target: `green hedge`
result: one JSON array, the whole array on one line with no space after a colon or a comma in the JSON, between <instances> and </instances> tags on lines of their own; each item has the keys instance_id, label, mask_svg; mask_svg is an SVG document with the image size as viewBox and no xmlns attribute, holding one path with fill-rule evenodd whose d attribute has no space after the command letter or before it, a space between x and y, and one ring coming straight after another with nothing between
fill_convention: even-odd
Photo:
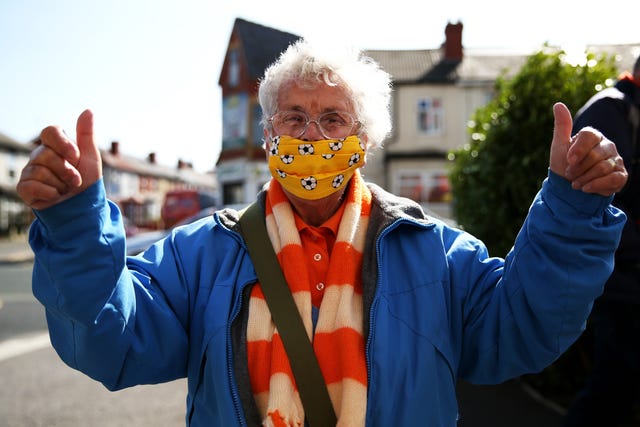
<instances>
[{"instance_id":1,"label":"green hedge","mask_svg":"<svg viewBox=\"0 0 640 427\"><path fill-rule=\"evenodd\" d=\"M470 122L468 143L461 148L450 153L452 164L449 175L453 194L453 214L460 226L484 241L492 255L505 256L510 249L527 213L533 198L547 174L549 152L553 126L552 105L558 101L564 102L573 114L597 91L613 84L618 74L613 57L588 54L585 65L571 65L564 60L566 53L545 47L529 57L517 74L511 79L501 78L496 81L496 96L489 104L475 112ZM566 408L583 383L591 365L590 335L588 331L555 363L539 374L522 378L545 396Z\"/></svg>"}]
</instances>

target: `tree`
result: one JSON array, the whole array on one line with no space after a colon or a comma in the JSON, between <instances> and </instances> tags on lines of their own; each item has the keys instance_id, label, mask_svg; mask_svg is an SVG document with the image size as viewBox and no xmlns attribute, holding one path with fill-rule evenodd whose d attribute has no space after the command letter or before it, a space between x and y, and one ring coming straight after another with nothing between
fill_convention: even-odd
<instances>
[{"instance_id":1,"label":"tree","mask_svg":"<svg viewBox=\"0 0 640 427\"><path fill-rule=\"evenodd\" d=\"M553 126L552 105L558 101L564 102L573 114L596 92L614 83L618 73L613 56L587 54L585 65L572 65L563 60L566 54L546 47L528 58L517 74L511 79L499 78L496 83L496 96L490 103L476 111L470 123L470 142L463 147L451 153L450 157L454 160L450 173L454 217L461 226L484 241L492 254L503 257L508 252L524 220L531 202L547 173L549 152ZM557 361L539 374L526 376L522 379L559 405L566 406L579 389L590 367L591 357L589 342L590 329Z\"/></svg>"},{"instance_id":2,"label":"tree","mask_svg":"<svg viewBox=\"0 0 640 427\"><path fill-rule=\"evenodd\" d=\"M597 91L613 84L617 73L613 56L587 54L585 65L572 65L564 61L566 53L546 47L527 58L526 62L512 80L501 76L496 82L496 97L488 104L475 112L470 123L470 142L463 147L450 153L454 161L449 175L453 194L453 214L460 226L483 240L493 255L504 256L510 248L530 206L532 200L547 172L549 151L553 126L552 104L560 100L574 113Z\"/></svg>"}]
</instances>

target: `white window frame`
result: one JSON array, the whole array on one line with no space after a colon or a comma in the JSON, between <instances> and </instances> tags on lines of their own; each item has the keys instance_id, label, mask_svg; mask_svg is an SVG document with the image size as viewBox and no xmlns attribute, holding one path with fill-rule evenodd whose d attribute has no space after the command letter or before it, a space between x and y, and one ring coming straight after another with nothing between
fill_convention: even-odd
<instances>
[{"instance_id":1,"label":"white window frame","mask_svg":"<svg viewBox=\"0 0 640 427\"><path fill-rule=\"evenodd\" d=\"M416 107L416 125L419 133L425 135L442 135L444 131L444 112L443 99L440 97L422 97L417 100Z\"/></svg>"}]
</instances>

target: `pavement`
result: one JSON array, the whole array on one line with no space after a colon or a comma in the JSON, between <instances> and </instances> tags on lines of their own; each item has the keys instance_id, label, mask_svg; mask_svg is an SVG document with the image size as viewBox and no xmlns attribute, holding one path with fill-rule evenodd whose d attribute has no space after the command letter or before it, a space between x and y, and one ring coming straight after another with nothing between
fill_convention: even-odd
<instances>
[{"instance_id":1,"label":"pavement","mask_svg":"<svg viewBox=\"0 0 640 427\"><path fill-rule=\"evenodd\" d=\"M460 382L457 387L458 400L461 418L458 427L557 427L561 426L563 409L538 394L519 379L515 379L502 384L487 386L478 386ZM33 253L29 247L26 235L20 235L7 238L0 238L0 265L31 262L33 258Z\"/></svg>"},{"instance_id":2,"label":"pavement","mask_svg":"<svg viewBox=\"0 0 640 427\"><path fill-rule=\"evenodd\" d=\"M5 264L29 262L33 260L33 253L28 244L28 236L24 233L19 235L13 235L9 237L4 237L0 238L0 264Z\"/></svg>"},{"instance_id":3,"label":"pavement","mask_svg":"<svg viewBox=\"0 0 640 427\"><path fill-rule=\"evenodd\" d=\"M562 407L546 399L520 379L516 378L497 385L473 385L463 381L459 382L456 388L458 400L460 419L456 427L561 427L565 411Z\"/></svg>"}]
</instances>

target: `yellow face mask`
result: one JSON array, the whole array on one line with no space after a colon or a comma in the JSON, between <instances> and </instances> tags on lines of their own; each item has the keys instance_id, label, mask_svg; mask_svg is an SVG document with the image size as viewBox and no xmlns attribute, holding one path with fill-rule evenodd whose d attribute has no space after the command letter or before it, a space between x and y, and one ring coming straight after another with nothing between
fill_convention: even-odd
<instances>
[{"instance_id":1,"label":"yellow face mask","mask_svg":"<svg viewBox=\"0 0 640 427\"><path fill-rule=\"evenodd\" d=\"M269 157L269 168L273 177L280 182L284 189L298 197L309 200L317 200L328 196L343 188L347 184L357 168L363 166L365 153L363 144L357 136L353 135L341 140L322 140L310 142L297 139L284 135L271 138Z\"/></svg>"}]
</instances>

